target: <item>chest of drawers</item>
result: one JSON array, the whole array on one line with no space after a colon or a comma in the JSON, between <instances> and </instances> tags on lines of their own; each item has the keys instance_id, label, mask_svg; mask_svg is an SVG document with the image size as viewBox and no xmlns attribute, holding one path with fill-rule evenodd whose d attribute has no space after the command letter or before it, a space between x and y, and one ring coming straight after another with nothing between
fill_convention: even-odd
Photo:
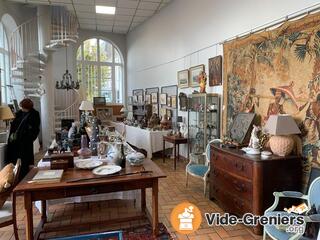
<instances>
[{"instance_id":1,"label":"chest of drawers","mask_svg":"<svg viewBox=\"0 0 320 240\"><path fill-rule=\"evenodd\" d=\"M210 198L216 201L220 207L229 213L241 216L245 213L252 213L256 215L262 215L267 208L271 206L274 200L273 192L278 191L291 190L300 191L301 186L302 166L302 161L300 157L296 156L279 157L273 155L267 159L263 159L258 155L248 155L238 149L228 148L224 148L219 145L211 145L210 174L209 178L210 186ZM261 226L257 226L252 230L257 234L261 234L262 230Z\"/></svg>"}]
</instances>

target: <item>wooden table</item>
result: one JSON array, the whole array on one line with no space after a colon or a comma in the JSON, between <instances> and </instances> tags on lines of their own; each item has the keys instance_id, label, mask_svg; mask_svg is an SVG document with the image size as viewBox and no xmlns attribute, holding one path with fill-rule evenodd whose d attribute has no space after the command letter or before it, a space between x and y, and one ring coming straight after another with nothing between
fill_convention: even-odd
<instances>
[{"instance_id":1,"label":"wooden table","mask_svg":"<svg viewBox=\"0 0 320 240\"><path fill-rule=\"evenodd\" d=\"M187 138L172 136L163 136L163 162L165 162L165 142L169 142L173 144L174 150L174 170L176 170L176 163L177 159L180 160L179 149L179 145L182 144L186 144L188 143L188 139ZM177 148L175 147L178 146ZM188 154L189 156L189 153Z\"/></svg>"},{"instance_id":2,"label":"wooden table","mask_svg":"<svg viewBox=\"0 0 320 240\"><path fill-rule=\"evenodd\" d=\"M44 168L33 168L28 174L17 186L14 190L14 196L17 194L24 194L24 206L26 213L25 221L26 227L26 240L38 239L41 232L56 231L77 228L91 224L108 224L135 220L145 218L146 216L151 218L152 228L154 236L158 234L158 179L166 177L162 170L151 160L147 159L144 162L143 166L135 167L127 165L128 166L119 173L130 173L143 170L153 172L146 174L139 174L123 176L103 177L99 179L90 180L86 181L70 182L70 180L81 179L88 179L96 177L90 170L79 170L71 168L64 172L61 182L57 183L44 184L28 183L38 171ZM63 226L48 229L44 226L47 221L46 208L46 200L57 199L62 198L114 192L141 189L141 214L137 216L114 219L101 222L97 221L93 222L73 225ZM40 222L35 233L33 231L33 201L42 201L42 214ZM152 212L149 217L146 207L146 188L152 188Z\"/></svg>"}]
</instances>

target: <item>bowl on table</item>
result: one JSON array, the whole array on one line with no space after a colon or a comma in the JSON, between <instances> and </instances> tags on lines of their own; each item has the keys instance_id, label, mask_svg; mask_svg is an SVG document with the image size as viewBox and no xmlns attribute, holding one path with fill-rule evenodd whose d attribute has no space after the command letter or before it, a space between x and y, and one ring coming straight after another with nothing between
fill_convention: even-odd
<instances>
[{"instance_id":1,"label":"bowl on table","mask_svg":"<svg viewBox=\"0 0 320 240\"><path fill-rule=\"evenodd\" d=\"M133 152L135 153L131 153L126 156L126 160L132 165L135 166L139 166L143 164L145 158L144 154L143 154L139 152Z\"/></svg>"}]
</instances>

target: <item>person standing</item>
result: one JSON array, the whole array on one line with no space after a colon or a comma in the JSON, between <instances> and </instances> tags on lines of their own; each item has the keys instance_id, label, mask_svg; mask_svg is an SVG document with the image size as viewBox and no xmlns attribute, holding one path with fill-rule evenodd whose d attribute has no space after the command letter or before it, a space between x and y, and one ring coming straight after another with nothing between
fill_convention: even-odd
<instances>
[{"instance_id":1,"label":"person standing","mask_svg":"<svg viewBox=\"0 0 320 240\"><path fill-rule=\"evenodd\" d=\"M21 168L20 172L19 179L20 180L26 176L29 171L30 165L34 165L34 160L33 143L36 139L40 131L40 117L39 112L34 109L32 99L26 98L21 101L19 105L21 109L16 113L16 117L11 123L8 144L6 162L16 164L17 159L21 158Z\"/></svg>"}]
</instances>

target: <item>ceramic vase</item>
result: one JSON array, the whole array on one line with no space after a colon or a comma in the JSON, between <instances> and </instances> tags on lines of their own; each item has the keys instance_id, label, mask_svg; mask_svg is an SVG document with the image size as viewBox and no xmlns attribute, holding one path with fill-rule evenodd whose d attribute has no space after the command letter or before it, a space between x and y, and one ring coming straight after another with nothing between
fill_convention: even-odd
<instances>
[{"instance_id":1,"label":"ceramic vase","mask_svg":"<svg viewBox=\"0 0 320 240\"><path fill-rule=\"evenodd\" d=\"M90 158L92 154L91 150L88 148L88 144L87 137L86 135L82 135L81 138L81 149L79 149L77 153L78 153L79 157L80 158L84 159L86 158Z\"/></svg>"},{"instance_id":2,"label":"ceramic vase","mask_svg":"<svg viewBox=\"0 0 320 240\"><path fill-rule=\"evenodd\" d=\"M293 136L287 135L289 136L272 136L269 141L271 150L275 155L281 156L285 156L289 155L292 151L294 146L294 141L292 137Z\"/></svg>"}]
</instances>

